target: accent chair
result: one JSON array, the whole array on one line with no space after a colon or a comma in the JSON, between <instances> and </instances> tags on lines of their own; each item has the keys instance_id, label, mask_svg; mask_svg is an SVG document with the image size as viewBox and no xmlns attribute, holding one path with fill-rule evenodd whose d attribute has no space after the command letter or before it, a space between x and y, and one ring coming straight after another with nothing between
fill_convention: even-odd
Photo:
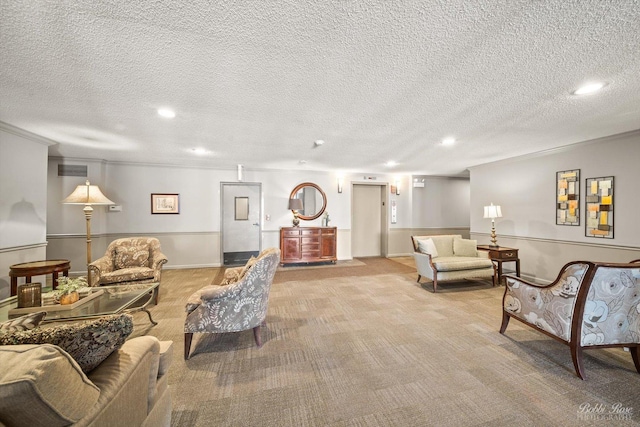
<instances>
[{"instance_id":1,"label":"accent chair","mask_svg":"<svg viewBox=\"0 0 640 427\"><path fill-rule=\"evenodd\" d=\"M237 276L237 280L228 284L207 286L197 291L189 297L186 307L187 314L184 329L185 336L184 347L184 360L189 359L192 339L194 333L222 333L243 331L253 329L254 337L257 346L261 348L262 344L260 332L266 318L269 294L270 288L280 260L280 250L276 248L270 248L265 250L255 259L249 261Z\"/></svg>"},{"instance_id":2,"label":"accent chair","mask_svg":"<svg viewBox=\"0 0 640 427\"><path fill-rule=\"evenodd\" d=\"M132 237L117 239L109 244L105 253L102 257L88 265L91 272L91 281L90 286L111 285L118 285L159 282L161 278L162 267L169 259L162 253L159 239L151 237Z\"/></svg>"},{"instance_id":3,"label":"accent chair","mask_svg":"<svg viewBox=\"0 0 640 427\"><path fill-rule=\"evenodd\" d=\"M557 278L550 284L536 284L511 275L506 276L507 284L503 298L503 317L500 333L504 334L510 319L514 318L535 329L569 346L575 370L578 377L585 379L582 357L583 350L613 347L628 347L636 369L640 374L640 259L629 263L606 263L579 261L570 262L562 268Z\"/></svg>"}]
</instances>

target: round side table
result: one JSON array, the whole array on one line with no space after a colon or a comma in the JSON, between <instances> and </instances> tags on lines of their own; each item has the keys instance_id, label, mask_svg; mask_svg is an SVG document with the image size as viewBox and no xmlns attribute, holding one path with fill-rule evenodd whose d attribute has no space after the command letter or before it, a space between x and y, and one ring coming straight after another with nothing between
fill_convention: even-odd
<instances>
[{"instance_id":1,"label":"round side table","mask_svg":"<svg viewBox=\"0 0 640 427\"><path fill-rule=\"evenodd\" d=\"M68 272L70 268L70 260L45 260L43 261L39 261L29 262L11 265L9 275L11 279L11 296L16 295L17 293L17 277L25 277L26 283L31 283L31 277L41 275L52 274L53 278L52 285L54 290L57 286L57 281L60 271L64 276L68 276Z\"/></svg>"}]
</instances>

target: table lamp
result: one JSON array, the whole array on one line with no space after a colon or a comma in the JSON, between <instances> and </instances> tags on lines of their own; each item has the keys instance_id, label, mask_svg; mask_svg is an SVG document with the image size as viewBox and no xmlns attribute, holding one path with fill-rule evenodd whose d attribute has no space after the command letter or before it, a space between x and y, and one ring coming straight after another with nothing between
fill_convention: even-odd
<instances>
[{"instance_id":1,"label":"table lamp","mask_svg":"<svg viewBox=\"0 0 640 427\"><path fill-rule=\"evenodd\" d=\"M498 247L495 229L495 218L502 217L501 208L500 206L493 205L493 203L489 206L484 206L484 218L490 218L492 226L491 235L491 243L490 247Z\"/></svg>"},{"instance_id":2,"label":"table lamp","mask_svg":"<svg viewBox=\"0 0 640 427\"><path fill-rule=\"evenodd\" d=\"M303 208L303 203L301 199L293 198L294 199L289 199L289 203L288 207L293 213L293 225L294 227L298 227L300 221L298 217L298 210L304 209Z\"/></svg>"}]
</instances>

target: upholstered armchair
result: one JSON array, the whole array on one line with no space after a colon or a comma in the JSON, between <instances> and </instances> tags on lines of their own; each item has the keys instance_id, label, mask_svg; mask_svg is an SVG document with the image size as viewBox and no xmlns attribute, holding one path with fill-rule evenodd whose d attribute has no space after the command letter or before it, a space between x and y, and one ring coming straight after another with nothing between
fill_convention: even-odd
<instances>
[{"instance_id":1,"label":"upholstered armchair","mask_svg":"<svg viewBox=\"0 0 640 427\"><path fill-rule=\"evenodd\" d=\"M260 329L266 318L269 292L274 277L280 260L280 250L276 248L269 248L264 251L254 260L241 269L236 281L223 285L209 285L197 291L190 296L186 305L187 314L184 329L185 336L184 355L185 360L189 358L191 343L194 333L215 333L238 332L253 329L254 337L257 346L262 347Z\"/></svg>"},{"instance_id":2,"label":"upholstered armchair","mask_svg":"<svg viewBox=\"0 0 640 427\"><path fill-rule=\"evenodd\" d=\"M91 278L90 286L160 282L162 266L167 262L167 257L162 253L159 240L151 237L132 237L117 239L110 243L104 255L90 264Z\"/></svg>"},{"instance_id":3,"label":"upholstered armchair","mask_svg":"<svg viewBox=\"0 0 640 427\"><path fill-rule=\"evenodd\" d=\"M556 280L547 285L535 284L510 275L506 276L507 284L503 300L503 317L500 333L504 333L510 318L514 318L551 337L569 346L575 370L580 379L585 379L582 357L583 350L612 347L625 347L629 348L636 370L640 373L640 259L628 264L598 263L577 261L566 264L562 269Z\"/></svg>"}]
</instances>

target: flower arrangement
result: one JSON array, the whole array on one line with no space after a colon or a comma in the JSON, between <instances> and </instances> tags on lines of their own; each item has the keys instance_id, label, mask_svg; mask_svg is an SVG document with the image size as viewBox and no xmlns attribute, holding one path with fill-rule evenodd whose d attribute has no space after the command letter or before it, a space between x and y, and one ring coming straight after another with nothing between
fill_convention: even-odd
<instances>
[{"instance_id":1,"label":"flower arrangement","mask_svg":"<svg viewBox=\"0 0 640 427\"><path fill-rule=\"evenodd\" d=\"M88 286L86 278L82 276L75 278L71 278L64 276L57 278L57 286L56 290L59 295L67 295L76 292L80 289Z\"/></svg>"},{"instance_id":2,"label":"flower arrangement","mask_svg":"<svg viewBox=\"0 0 640 427\"><path fill-rule=\"evenodd\" d=\"M87 281L85 277L70 278L65 276L57 278L56 298L59 299L60 304L72 304L79 300L78 290L87 287Z\"/></svg>"}]
</instances>

